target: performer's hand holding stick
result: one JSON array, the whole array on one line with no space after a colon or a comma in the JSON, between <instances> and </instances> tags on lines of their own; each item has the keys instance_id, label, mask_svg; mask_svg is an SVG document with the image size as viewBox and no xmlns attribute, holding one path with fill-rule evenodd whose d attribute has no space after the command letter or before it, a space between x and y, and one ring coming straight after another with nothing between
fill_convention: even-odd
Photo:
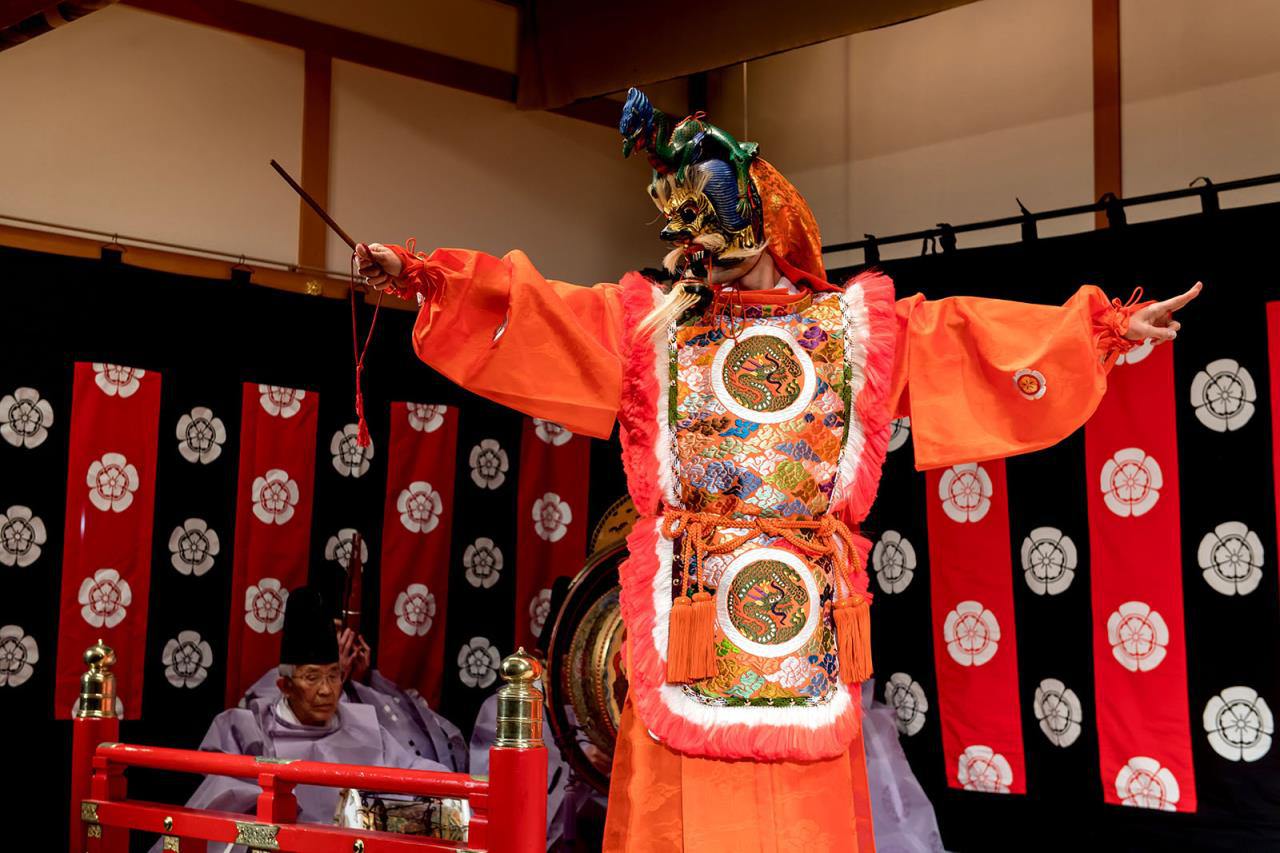
<instances>
[{"instance_id":1,"label":"performer's hand holding stick","mask_svg":"<svg viewBox=\"0 0 1280 853\"><path fill-rule=\"evenodd\" d=\"M356 258L359 264L359 273L370 288L380 291L391 285L394 279L402 270L402 263L399 257L390 249L380 243L360 244L354 247Z\"/></svg>"}]
</instances>

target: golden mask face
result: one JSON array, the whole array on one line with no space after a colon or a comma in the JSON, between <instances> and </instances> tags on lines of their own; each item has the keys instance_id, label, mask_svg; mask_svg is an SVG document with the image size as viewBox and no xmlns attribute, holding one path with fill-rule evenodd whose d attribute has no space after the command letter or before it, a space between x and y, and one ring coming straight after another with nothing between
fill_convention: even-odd
<instances>
[{"instance_id":1,"label":"golden mask face","mask_svg":"<svg viewBox=\"0 0 1280 853\"><path fill-rule=\"evenodd\" d=\"M705 177L692 169L685 182L677 182L671 174L655 177L649 188L650 194L666 221L660 235L661 239L678 247L690 245L700 246L723 263L731 262L756 255L762 247L751 226L735 231L728 230L723 224L710 199L704 191Z\"/></svg>"}]
</instances>

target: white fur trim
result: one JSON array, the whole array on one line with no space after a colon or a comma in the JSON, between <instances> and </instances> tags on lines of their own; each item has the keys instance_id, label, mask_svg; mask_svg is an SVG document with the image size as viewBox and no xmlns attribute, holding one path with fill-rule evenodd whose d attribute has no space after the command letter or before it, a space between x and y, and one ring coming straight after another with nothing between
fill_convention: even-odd
<instances>
[{"instance_id":1,"label":"white fur trim","mask_svg":"<svg viewBox=\"0 0 1280 853\"><path fill-rule=\"evenodd\" d=\"M870 323L861 285L848 286L839 296L844 329L844 348L845 363L850 369L849 395L845 414L848 425L848 436L841 453L829 506L836 507L843 501L846 492L856 480L857 474L863 459L866 440L864 426L858 418L856 403L866 381L867 345L870 335Z\"/></svg>"}]
</instances>

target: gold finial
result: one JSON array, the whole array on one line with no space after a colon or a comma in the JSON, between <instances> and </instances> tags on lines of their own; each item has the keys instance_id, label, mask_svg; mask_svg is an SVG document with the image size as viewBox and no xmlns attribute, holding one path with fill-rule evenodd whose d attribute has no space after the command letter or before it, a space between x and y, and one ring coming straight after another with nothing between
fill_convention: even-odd
<instances>
[{"instance_id":1,"label":"gold finial","mask_svg":"<svg viewBox=\"0 0 1280 853\"><path fill-rule=\"evenodd\" d=\"M542 671L542 665L521 646L516 653L502 660L500 671L503 679L508 683L498 693L497 734L496 746L500 748L535 748L543 746L542 733L543 693L536 685Z\"/></svg>"},{"instance_id":2,"label":"gold finial","mask_svg":"<svg viewBox=\"0 0 1280 853\"><path fill-rule=\"evenodd\" d=\"M323 294L323 287L320 281L316 279L310 279L305 282L304 290L307 295L317 296Z\"/></svg>"},{"instance_id":3,"label":"gold finial","mask_svg":"<svg viewBox=\"0 0 1280 853\"><path fill-rule=\"evenodd\" d=\"M365 847L364 841L361 839L356 839L353 844L353 853L364 853Z\"/></svg>"},{"instance_id":4,"label":"gold finial","mask_svg":"<svg viewBox=\"0 0 1280 853\"><path fill-rule=\"evenodd\" d=\"M174 824L173 820L171 816L166 816L163 820L162 824L165 831L168 832L172 830Z\"/></svg>"},{"instance_id":5,"label":"gold finial","mask_svg":"<svg viewBox=\"0 0 1280 853\"><path fill-rule=\"evenodd\" d=\"M77 716L81 718L115 718L116 689L114 676L110 670L117 662L115 652L100 639L83 653L83 659L88 668L81 679L79 707Z\"/></svg>"}]
</instances>

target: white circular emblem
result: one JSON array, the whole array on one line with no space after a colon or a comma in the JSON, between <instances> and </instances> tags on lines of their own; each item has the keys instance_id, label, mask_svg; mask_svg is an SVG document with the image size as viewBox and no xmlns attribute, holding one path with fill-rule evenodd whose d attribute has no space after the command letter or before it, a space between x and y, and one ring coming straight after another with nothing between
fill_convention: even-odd
<instances>
[{"instance_id":1,"label":"white circular emblem","mask_svg":"<svg viewBox=\"0 0 1280 853\"><path fill-rule=\"evenodd\" d=\"M896 725L900 733L909 736L918 733L924 726L929 705L922 687L908 674L900 672L891 675L885 686L885 704L894 709Z\"/></svg>"},{"instance_id":2,"label":"white circular emblem","mask_svg":"<svg viewBox=\"0 0 1280 853\"><path fill-rule=\"evenodd\" d=\"M35 639L25 633L21 627L16 625L6 625L0 628L0 686L18 687L28 681L34 671L33 665L39 661L38 647Z\"/></svg>"},{"instance_id":3,"label":"white circular emblem","mask_svg":"<svg viewBox=\"0 0 1280 853\"><path fill-rule=\"evenodd\" d=\"M1179 785L1172 773L1153 758L1145 756L1134 756L1118 772L1115 782L1116 792L1124 805L1129 806L1169 811L1175 811L1180 795Z\"/></svg>"},{"instance_id":4,"label":"white circular emblem","mask_svg":"<svg viewBox=\"0 0 1280 853\"><path fill-rule=\"evenodd\" d=\"M542 441L553 446L560 446L566 444L574 437L573 433L560 424L545 419L533 418L536 436Z\"/></svg>"},{"instance_id":5,"label":"white circular emblem","mask_svg":"<svg viewBox=\"0 0 1280 853\"><path fill-rule=\"evenodd\" d=\"M891 452L902 447L910 439L910 416L892 419L890 426L890 433L887 450Z\"/></svg>"},{"instance_id":6,"label":"white circular emblem","mask_svg":"<svg viewBox=\"0 0 1280 853\"><path fill-rule=\"evenodd\" d=\"M1217 753L1228 760L1252 762L1262 758L1269 750L1274 732L1274 720L1268 705L1253 688L1242 686L1233 686L1212 697L1206 705L1203 715L1203 724L1211 745Z\"/></svg>"},{"instance_id":7,"label":"white circular emblem","mask_svg":"<svg viewBox=\"0 0 1280 853\"><path fill-rule=\"evenodd\" d=\"M1013 376L1013 382L1020 394L1029 400L1037 400L1043 397L1047 390L1047 383L1043 374L1037 370L1029 369L1020 369Z\"/></svg>"},{"instance_id":8,"label":"white circular emblem","mask_svg":"<svg viewBox=\"0 0 1280 853\"><path fill-rule=\"evenodd\" d=\"M439 428L443 423L445 414L448 406L412 403L407 403L408 420L412 428L418 431L430 433Z\"/></svg>"},{"instance_id":9,"label":"white circular emblem","mask_svg":"<svg viewBox=\"0 0 1280 853\"><path fill-rule=\"evenodd\" d=\"M81 615L90 626L97 627L113 628L123 621L132 602L132 594L130 584L113 568L97 569L93 577L84 579L78 593L78 601L81 605Z\"/></svg>"},{"instance_id":10,"label":"white circular emblem","mask_svg":"<svg viewBox=\"0 0 1280 853\"><path fill-rule=\"evenodd\" d=\"M563 538L567 530L567 526L573 521L573 514L570 505L553 492L548 492L535 500L531 510L537 536L549 542L556 542Z\"/></svg>"},{"instance_id":11,"label":"white circular emblem","mask_svg":"<svg viewBox=\"0 0 1280 853\"><path fill-rule=\"evenodd\" d=\"M1220 524L1213 531L1202 538L1197 553L1197 558L1205 580L1214 590L1225 595L1246 595L1258 587L1262 578L1262 568L1264 555L1263 546L1258 536L1241 522L1233 521Z\"/></svg>"},{"instance_id":12,"label":"white circular emblem","mask_svg":"<svg viewBox=\"0 0 1280 853\"><path fill-rule=\"evenodd\" d=\"M432 626L437 610L436 598L426 585L418 583L409 584L405 591L399 593L394 606L394 613L397 618L397 627L405 634L411 637L426 635Z\"/></svg>"},{"instance_id":13,"label":"white circular emblem","mask_svg":"<svg viewBox=\"0 0 1280 853\"><path fill-rule=\"evenodd\" d=\"M947 517L958 523L979 522L989 511L993 487L989 476L983 467L975 463L968 463L950 467L940 476L938 494Z\"/></svg>"},{"instance_id":14,"label":"white circular emblem","mask_svg":"<svg viewBox=\"0 0 1280 853\"><path fill-rule=\"evenodd\" d=\"M736 341L726 340L717 350L712 363L711 384L717 400L735 416L754 423L778 423L790 420L803 413L812 400L817 386L815 370L810 356L786 330L770 326L758 325L743 330Z\"/></svg>"},{"instance_id":15,"label":"white circular emblem","mask_svg":"<svg viewBox=\"0 0 1280 853\"><path fill-rule=\"evenodd\" d=\"M1156 460L1137 447L1118 450L1103 466L1100 478L1100 487L1104 494L1104 502L1112 512L1121 517L1139 517L1154 507L1159 497L1159 491L1163 486L1162 470Z\"/></svg>"},{"instance_id":16,"label":"white circular emblem","mask_svg":"<svg viewBox=\"0 0 1280 853\"><path fill-rule=\"evenodd\" d=\"M331 439L330 450L334 469L342 476L358 478L368 472L374 452L374 446L371 439L369 444L363 447L359 445L359 431L358 424L350 423L334 433Z\"/></svg>"},{"instance_id":17,"label":"white circular emblem","mask_svg":"<svg viewBox=\"0 0 1280 853\"><path fill-rule=\"evenodd\" d=\"M1009 787L1013 781L1012 769L1006 758L985 745L971 745L964 750L958 761L957 779L964 789L993 793L1009 793Z\"/></svg>"},{"instance_id":18,"label":"white circular emblem","mask_svg":"<svg viewBox=\"0 0 1280 853\"><path fill-rule=\"evenodd\" d=\"M1236 430L1244 426L1254 414L1257 396L1255 384L1248 370L1233 359L1226 358L1211 362L1193 378L1190 391L1190 401L1200 422L1211 430L1225 432Z\"/></svg>"},{"instance_id":19,"label":"white circular emblem","mask_svg":"<svg viewBox=\"0 0 1280 853\"><path fill-rule=\"evenodd\" d=\"M400 515L400 521L407 530L414 533L428 533L437 528L443 509L443 503L439 492L425 481L414 481L399 493L396 507Z\"/></svg>"},{"instance_id":20,"label":"white circular emblem","mask_svg":"<svg viewBox=\"0 0 1280 853\"><path fill-rule=\"evenodd\" d=\"M491 588L498 582L503 566L503 552L492 539L485 537L478 537L474 543L467 546L463 558L466 579L474 588Z\"/></svg>"},{"instance_id":21,"label":"white circular emblem","mask_svg":"<svg viewBox=\"0 0 1280 853\"><path fill-rule=\"evenodd\" d=\"M293 517L296 505L300 499L300 490L295 480L284 469L270 469L262 476L256 477L251 487L252 510L256 518L266 524L285 524Z\"/></svg>"},{"instance_id":22,"label":"white circular emblem","mask_svg":"<svg viewBox=\"0 0 1280 853\"><path fill-rule=\"evenodd\" d=\"M1146 338L1138 345L1128 351L1119 355L1116 362L1117 365L1130 364L1135 364L1143 360L1151 353L1154 348L1154 343L1152 338Z\"/></svg>"},{"instance_id":23,"label":"white circular emblem","mask_svg":"<svg viewBox=\"0 0 1280 853\"><path fill-rule=\"evenodd\" d=\"M1083 716L1081 703L1077 695L1060 680L1049 678L1042 681L1035 692L1033 709L1042 731L1052 744L1059 747L1067 747L1076 741L1080 734Z\"/></svg>"},{"instance_id":24,"label":"white circular emblem","mask_svg":"<svg viewBox=\"0 0 1280 853\"><path fill-rule=\"evenodd\" d=\"M95 382L105 395L126 398L132 396L140 386L139 379L145 375L145 370L121 365L106 363L93 363L93 368L95 372Z\"/></svg>"},{"instance_id":25,"label":"white circular emblem","mask_svg":"<svg viewBox=\"0 0 1280 853\"><path fill-rule=\"evenodd\" d=\"M334 535L329 537L324 548L325 559L338 563L344 571L349 571L354 550L354 544L359 531L353 528L342 528ZM367 540L360 536L359 564L363 567L368 567L369 551Z\"/></svg>"},{"instance_id":26,"label":"white circular emblem","mask_svg":"<svg viewBox=\"0 0 1280 853\"><path fill-rule=\"evenodd\" d=\"M502 449L498 441L493 439L485 439L471 449L469 460L472 481L481 488L496 490L505 482L505 474L510 466L506 451Z\"/></svg>"},{"instance_id":27,"label":"white circular emblem","mask_svg":"<svg viewBox=\"0 0 1280 853\"><path fill-rule=\"evenodd\" d=\"M214 558L220 553L220 540L215 530L209 528L204 519L190 518L172 531L168 546L171 553L171 563L178 572L184 575L202 576L214 566Z\"/></svg>"},{"instance_id":28,"label":"white circular emblem","mask_svg":"<svg viewBox=\"0 0 1280 853\"><path fill-rule=\"evenodd\" d=\"M295 415L301 408L301 400L305 398L306 390L263 384L259 384L258 388L260 393L259 402L263 409L270 415L283 418L289 418Z\"/></svg>"},{"instance_id":29,"label":"white circular emblem","mask_svg":"<svg viewBox=\"0 0 1280 853\"><path fill-rule=\"evenodd\" d=\"M792 552L776 548L750 548L736 557L725 569L718 584L715 599L718 623L727 638L742 651L765 658L780 658L797 651L807 642L819 625L820 593L812 572L801 558ZM803 622L796 632L778 642L772 643L759 641L791 632L797 611L803 613ZM781 584L775 582L769 563L780 563L791 570ZM782 587L796 583L797 578L807 596L807 601L798 601L796 596L787 594ZM774 621L788 606L791 610L787 624L781 627ZM747 638L737 623L753 625L753 633L758 639ZM738 579L750 567L751 573Z\"/></svg>"},{"instance_id":30,"label":"white circular emblem","mask_svg":"<svg viewBox=\"0 0 1280 853\"><path fill-rule=\"evenodd\" d=\"M182 415L177 423L176 433L179 452L185 460L192 463L209 464L220 456L227 434L223 423L208 407L195 407L188 413Z\"/></svg>"},{"instance_id":31,"label":"white circular emblem","mask_svg":"<svg viewBox=\"0 0 1280 853\"><path fill-rule=\"evenodd\" d=\"M186 630L179 633L176 638L168 639L162 653L162 662L165 666L166 680L173 686L179 688L196 688L206 680L208 673L207 669L214 662L210 644L202 639L197 631Z\"/></svg>"},{"instance_id":32,"label":"white circular emblem","mask_svg":"<svg viewBox=\"0 0 1280 853\"><path fill-rule=\"evenodd\" d=\"M1072 540L1058 529L1051 527L1037 527L1023 541L1021 551L1021 561L1026 582L1033 592L1039 595L1058 595L1071 586L1078 561L1077 550Z\"/></svg>"},{"instance_id":33,"label":"white circular emblem","mask_svg":"<svg viewBox=\"0 0 1280 853\"><path fill-rule=\"evenodd\" d=\"M912 579L917 562L914 546L896 531L886 529L872 551L872 566L881 590L889 594L900 593L908 587Z\"/></svg>"},{"instance_id":34,"label":"white circular emblem","mask_svg":"<svg viewBox=\"0 0 1280 853\"><path fill-rule=\"evenodd\" d=\"M91 463L86 475L86 483L89 488L89 500L97 509L104 511L123 512L132 504L134 492L139 488L140 480L136 467L127 461L126 457L120 453L110 452Z\"/></svg>"},{"instance_id":35,"label":"white circular emblem","mask_svg":"<svg viewBox=\"0 0 1280 853\"><path fill-rule=\"evenodd\" d=\"M41 519L25 506L13 505L5 512L0 514L0 565L9 566L26 567L36 561L42 553L41 545L46 542L47 532Z\"/></svg>"},{"instance_id":36,"label":"white circular emblem","mask_svg":"<svg viewBox=\"0 0 1280 853\"><path fill-rule=\"evenodd\" d=\"M949 654L955 661L963 666L980 666L990 661L997 654L1000 631L997 618L978 601L961 601L947 616L944 622L943 631Z\"/></svg>"},{"instance_id":37,"label":"white circular emblem","mask_svg":"<svg viewBox=\"0 0 1280 853\"><path fill-rule=\"evenodd\" d=\"M266 577L259 580L256 585L250 585L246 588L245 601L245 622L254 632L273 634L277 633L283 628L284 614L289 593L276 578Z\"/></svg>"},{"instance_id":38,"label":"white circular emblem","mask_svg":"<svg viewBox=\"0 0 1280 853\"><path fill-rule=\"evenodd\" d=\"M530 620L530 633L536 637L541 635L547 619L550 615L551 593L550 588L544 588L534 595L530 602L528 609Z\"/></svg>"},{"instance_id":39,"label":"white circular emblem","mask_svg":"<svg viewBox=\"0 0 1280 853\"><path fill-rule=\"evenodd\" d=\"M460 679L466 686L476 688L488 688L497 680L500 657L498 650L485 637L474 637L461 648L457 657Z\"/></svg>"},{"instance_id":40,"label":"white circular emblem","mask_svg":"<svg viewBox=\"0 0 1280 853\"><path fill-rule=\"evenodd\" d=\"M0 398L0 437L14 447L35 448L44 442L48 435L48 427L53 423L54 417L52 408L46 400L42 399L35 388L19 387L13 393Z\"/></svg>"},{"instance_id":41,"label":"white circular emblem","mask_svg":"<svg viewBox=\"0 0 1280 853\"><path fill-rule=\"evenodd\" d=\"M1124 603L1110 615L1107 624L1108 637L1115 659L1127 669L1133 672L1144 672L1152 670L1164 660L1170 637L1167 626L1161 615L1144 602L1130 601Z\"/></svg>"}]
</instances>

